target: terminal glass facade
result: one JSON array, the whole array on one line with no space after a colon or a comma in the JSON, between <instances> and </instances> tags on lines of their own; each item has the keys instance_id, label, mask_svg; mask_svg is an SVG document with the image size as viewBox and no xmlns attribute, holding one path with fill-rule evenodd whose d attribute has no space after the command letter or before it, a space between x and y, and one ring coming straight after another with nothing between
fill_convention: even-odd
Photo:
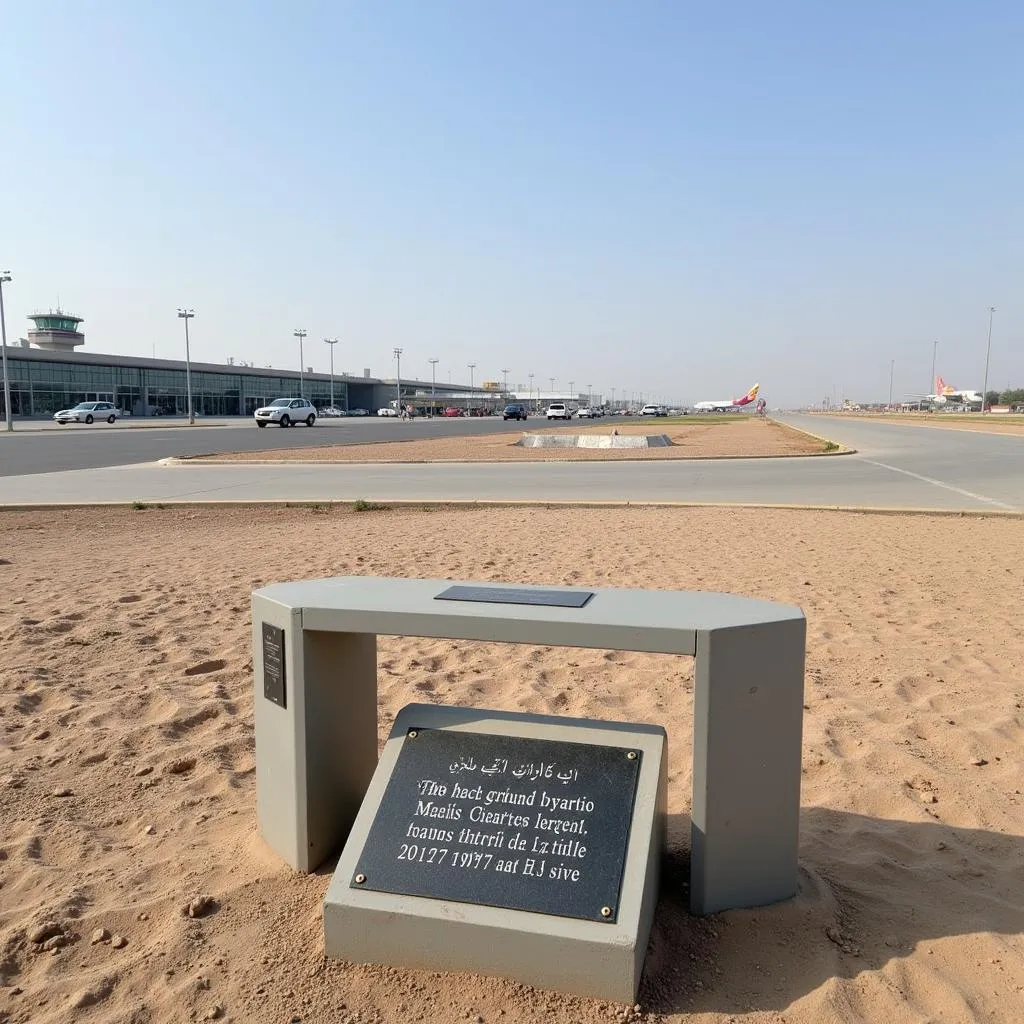
<instances>
[{"instance_id":1,"label":"terminal glass facade","mask_svg":"<svg viewBox=\"0 0 1024 1024\"><path fill-rule=\"evenodd\" d=\"M186 369L87 364L76 361L41 361L17 358L16 350L8 346L7 359L13 416L44 417L84 401L111 401L127 415L187 415ZM203 370L190 373L194 410L201 415L212 416L251 415L256 408L279 397L290 397L299 395L298 375L280 377L239 372L230 368L224 372ZM331 395L330 381L307 376L303 390L317 408L328 406ZM346 383L335 378L333 389L335 405L345 409L349 403ZM0 391L0 414L4 413L2 391Z\"/></svg>"}]
</instances>

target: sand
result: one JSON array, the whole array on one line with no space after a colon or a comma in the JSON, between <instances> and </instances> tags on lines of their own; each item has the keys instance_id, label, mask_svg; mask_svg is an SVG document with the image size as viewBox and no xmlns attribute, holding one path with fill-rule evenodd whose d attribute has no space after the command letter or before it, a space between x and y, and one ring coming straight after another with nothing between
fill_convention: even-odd
<instances>
[{"instance_id":1,"label":"sand","mask_svg":"<svg viewBox=\"0 0 1024 1024\"><path fill-rule=\"evenodd\" d=\"M487 434L436 439L367 443L326 444L292 449L231 453L197 457L188 461L217 462L406 462L593 461L655 459L686 459L793 456L827 453L825 442L786 425L749 416L737 417L731 423L699 418L683 423L656 418L642 424L617 424L612 420L594 424L584 421L567 426L550 427L543 419L523 429L526 433L609 434L615 429L621 434L668 434L675 447L643 449L553 449L516 447L520 434Z\"/></svg>"},{"instance_id":2,"label":"sand","mask_svg":"<svg viewBox=\"0 0 1024 1024\"><path fill-rule=\"evenodd\" d=\"M255 834L249 599L251 589L273 581L351 573L730 591L800 604L809 624L798 897L771 907L694 919L686 912L692 663L686 658L381 637L379 656L380 739L405 702L430 701L664 724L669 732L670 854L635 1020L681 1022L1020 1022L1024 1001L1024 784L1024 633L1021 629L1024 525L1014 520L692 508L419 510L149 508L9 512L0 520L0 900L0 1022L175 1022L217 1018L250 1022L604 1022L625 1019L622 1007L526 989L506 981L323 962L320 907L331 867L305 878L285 867ZM29 939L46 920L60 927L56 953ZM201 893L215 898L208 914L190 919L182 908Z\"/></svg>"}]
</instances>

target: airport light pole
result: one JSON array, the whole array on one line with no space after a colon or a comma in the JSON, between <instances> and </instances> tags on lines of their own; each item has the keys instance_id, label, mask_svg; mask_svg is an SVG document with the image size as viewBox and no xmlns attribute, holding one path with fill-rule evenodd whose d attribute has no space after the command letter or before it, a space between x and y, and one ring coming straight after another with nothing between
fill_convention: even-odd
<instances>
[{"instance_id":1,"label":"airport light pole","mask_svg":"<svg viewBox=\"0 0 1024 1024\"><path fill-rule=\"evenodd\" d=\"M575 402L574 387L575 382L571 379L569 382L569 394L570 402Z\"/></svg>"},{"instance_id":2,"label":"airport light pole","mask_svg":"<svg viewBox=\"0 0 1024 1024\"><path fill-rule=\"evenodd\" d=\"M592 384L588 384L588 407L592 407Z\"/></svg>"},{"instance_id":3,"label":"airport light pole","mask_svg":"<svg viewBox=\"0 0 1024 1024\"><path fill-rule=\"evenodd\" d=\"M470 371L471 383L471 392L474 388L474 372L476 365L475 363L469 363L467 365Z\"/></svg>"},{"instance_id":4,"label":"airport light pole","mask_svg":"<svg viewBox=\"0 0 1024 1024\"><path fill-rule=\"evenodd\" d=\"M925 394L931 394L931 388L936 387L936 364L938 340L933 341L933 356L931 374L931 382L929 386L929 390Z\"/></svg>"},{"instance_id":5,"label":"airport light pole","mask_svg":"<svg viewBox=\"0 0 1024 1024\"><path fill-rule=\"evenodd\" d=\"M552 397L555 389L555 377L549 378L551 392Z\"/></svg>"},{"instance_id":6,"label":"airport light pole","mask_svg":"<svg viewBox=\"0 0 1024 1024\"><path fill-rule=\"evenodd\" d=\"M895 359L892 359L890 369L889 396L887 410L892 411L893 374L894 370Z\"/></svg>"},{"instance_id":7,"label":"airport light pole","mask_svg":"<svg viewBox=\"0 0 1024 1024\"><path fill-rule=\"evenodd\" d=\"M439 360L435 357L427 359L432 367L431 407L431 414L432 416L436 414L435 392L436 382L436 365Z\"/></svg>"},{"instance_id":8,"label":"airport light pole","mask_svg":"<svg viewBox=\"0 0 1024 1024\"><path fill-rule=\"evenodd\" d=\"M987 389L989 371L993 318L995 307L989 307L988 341L987 346L985 368L984 381L982 393L982 402L981 409L983 415L986 407Z\"/></svg>"},{"instance_id":9,"label":"airport light pole","mask_svg":"<svg viewBox=\"0 0 1024 1024\"><path fill-rule=\"evenodd\" d=\"M399 416L401 413L401 394L400 361L403 349L399 347L394 347L393 352L397 364L396 375L396 398L397 396L396 412Z\"/></svg>"},{"instance_id":10,"label":"airport light pole","mask_svg":"<svg viewBox=\"0 0 1024 1024\"><path fill-rule=\"evenodd\" d=\"M615 386L610 388L611 398L611 405L613 412L615 408L615 394L616 390Z\"/></svg>"},{"instance_id":11,"label":"airport light pole","mask_svg":"<svg viewBox=\"0 0 1024 1024\"><path fill-rule=\"evenodd\" d=\"M181 308L179 308L177 314L179 318L184 319L186 354L186 380L188 413L190 426L195 424L192 390L191 385L189 332L188 323L189 319L194 318L194 311Z\"/></svg>"},{"instance_id":12,"label":"airport light pole","mask_svg":"<svg viewBox=\"0 0 1024 1024\"><path fill-rule=\"evenodd\" d=\"M292 334L299 340L300 358L300 397L304 397L304 393L303 340L307 335L307 331L303 329L295 329Z\"/></svg>"},{"instance_id":13,"label":"airport light pole","mask_svg":"<svg viewBox=\"0 0 1024 1024\"><path fill-rule=\"evenodd\" d=\"M333 358L334 346L339 342L339 338L325 338L323 342L330 346L330 404L333 409L334 406L334 371Z\"/></svg>"},{"instance_id":14,"label":"airport light pole","mask_svg":"<svg viewBox=\"0 0 1024 1024\"><path fill-rule=\"evenodd\" d=\"M532 373L528 373L529 385L529 401L532 406L533 404L533 387L534 373L530 372ZM536 407L534 405L533 409L536 411Z\"/></svg>"},{"instance_id":15,"label":"airport light pole","mask_svg":"<svg viewBox=\"0 0 1024 1024\"><path fill-rule=\"evenodd\" d=\"M503 368L501 371L503 375L503 384L504 392L507 396L508 390L508 373L510 372L508 368Z\"/></svg>"},{"instance_id":16,"label":"airport light pole","mask_svg":"<svg viewBox=\"0 0 1024 1024\"><path fill-rule=\"evenodd\" d=\"M12 278L10 271L0 271L0 333L2 345L3 390L5 410L5 425L8 432L13 431L13 425L7 359L7 351L5 317L3 302L3 284L11 282Z\"/></svg>"}]
</instances>

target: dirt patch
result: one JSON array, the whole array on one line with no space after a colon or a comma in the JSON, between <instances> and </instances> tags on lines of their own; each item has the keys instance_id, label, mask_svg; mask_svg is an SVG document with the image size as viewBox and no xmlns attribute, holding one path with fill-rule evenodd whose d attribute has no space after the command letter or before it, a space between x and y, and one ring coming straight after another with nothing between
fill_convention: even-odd
<instances>
[{"instance_id":1,"label":"dirt patch","mask_svg":"<svg viewBox=\"0 0 1024 1024\"><path fill-rule=\"evenodd\" d=\"M977 414L918 414L911 413L894 415L849 414L843 417L849 419L871 419L895 424L932 427L944 429L967 430L993 433L1024 437L1024 415L1009 415L981 416ZM827 433L827 425L822 423L823 433Z\"/></svg>"},{"instance_id":2,"label":"dirt patch","mask_svg":"<svg viewBox=\"0 0 1024 1024\"><path fill-rule=\"evenodd\" d=\"M649 424L574 424L570 426L529 428L523 433L600 434L667 434L673 442L673 447L644 449L517 448L519 433L300 448L203 456L189 462L295 462L312 463L353 462L375 463L396 462L525 462L681 459L800 456L826 453L826 443L778 422L739 416L732 422L703 422L698 418L686 423L653 419Z\"/></svg>"},{"instance_id":3,"label":"dirt patch","mask_svg":"<svg viewBox=\"0 0 1024 1024\"><path fill-rule=\"evenodd\" d=\"M1019 628L1024 524L1008 520L728 509L512 509L367 511L238 507L0 512L5 593L0 612L0 1017L11 1024L231 1021L314 1024L484 1021L488 1024L607 1024L612 1020L662 1024L859 1024L863 1021L948 1020L1019 1024L1024 975L1024 811L1019 767L1024 731L1024 632ZM380 636L378 652L379 741L402 706L417 701L660 724L668 730L668 854L638 1010L530 989L500 979L324 962L321 907L332 867L306 877L285 866L257 837L255 814L250 598L252 589L277 581L350 574L735 592L801 606L808 619L798 896L777 905L695 918L685 909L690 829L693 663L688 657Z\"/></svg>"}]
</instances>

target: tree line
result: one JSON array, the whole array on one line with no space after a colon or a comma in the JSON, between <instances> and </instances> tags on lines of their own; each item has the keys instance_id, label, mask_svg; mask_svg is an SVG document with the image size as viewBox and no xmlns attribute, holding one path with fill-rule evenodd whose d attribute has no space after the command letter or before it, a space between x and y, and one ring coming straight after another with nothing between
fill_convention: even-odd
<instances>
[{"instance_id":1,"label":"tree line","mask_svg":"<svg viewBox=\"0 0 1024 1024\"><path fill-rule=\"evenodd\" d=\"M999 391L991 390L986 393L985 405L995 405L1012 406L1024 405L1024 388L1016 388Z\"/></svg>"}]
</instances>

